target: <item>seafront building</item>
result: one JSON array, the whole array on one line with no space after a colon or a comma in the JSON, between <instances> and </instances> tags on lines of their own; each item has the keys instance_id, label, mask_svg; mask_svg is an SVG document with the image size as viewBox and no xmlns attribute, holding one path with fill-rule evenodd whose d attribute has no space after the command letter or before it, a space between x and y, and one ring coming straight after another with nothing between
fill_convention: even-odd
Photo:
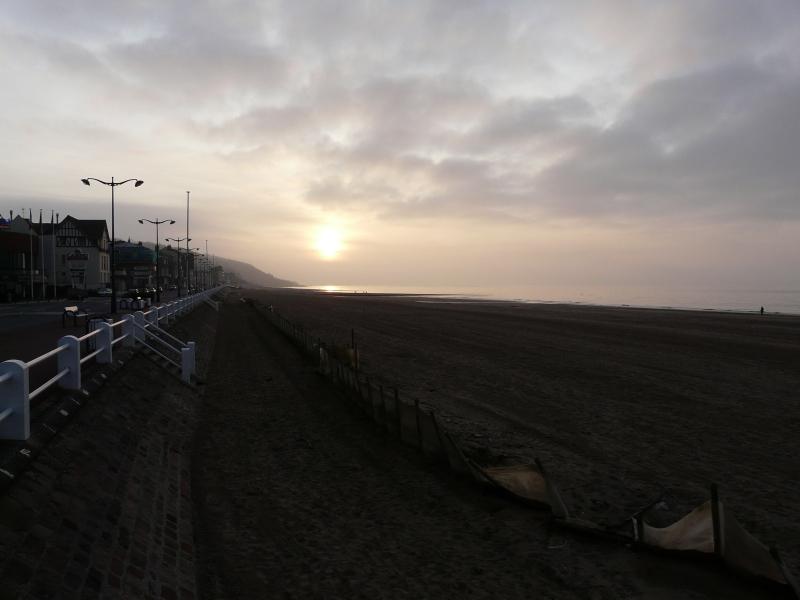
<instances>
[{"instance_id":1,"label":"seafront building","mask_svg":"<svg viewBox=\"0 0 800 600\"><path fill-rule=\"evenodd\" d=\"M17 214L12 218L6 219L0 216L0 302L6 302L44 298L62 297L75 290L87 295L101 289L111 287L110 257L111 245L106 220L76 218L70 215L55 223L37 223ZM223 280L222 269L211 265L207 258L182 249L167 245L158 250L158 269L161 287L168 288L174 286L183 289L188 285L198 289L216 285ZM152 248L142 243L124 242L117 240L115 283L118 291L156 287L156 254Z\"/></svg>"},{"instance_id":2,"label":"seafront building","mask_svg":"<svg viewBox=\"0 0 800 600\"><path fill-rule=\"evenodd\" d=\"M27 299L31 297L31 287L41 290L40 246L39 236L29 225L29 221L18 216L12 220L0 219L0 301L8 302L20 299Z\"/></svg>"},{"instance_id":3,"label":"seafront building","mask_svg":"<svg viewBox=\"0 0 800 600\"><path fill-rule=\"evenodd\" d=\"M53 265L53 257L55 256L56 287L60 288L92 291L110 286L110 266L109 237L105 220L94 220L78 219L68 215L59 224L33 224L34 229L39 231L43 238L43 252L45 275L53 276L46 270Z\"/></svg>"},{"instance_id":4,"label":"seafront building","mask_svg":"<svg viewBox=\"0 0 800 600\"><path fill-rule=\"evenodd\" d=\"M148 288L154 286L156 269L155 252L140 242L136 243L117 241L115 245L116 259L115 270L115 278L117 291Z\"/></svg>"},{"instance_id":5,"label":"seafront building","mask_svg":"<svg viewBox=\"0 0 800 600\"><path fill-rule=\"evenodd\" d=\"M110 276L109 236L105 220L78 219L69 215L57 223L37 223L18 215L12 219L0 221L0 299L6 301L47 297L52 297L53 293L61 295L71 288L88 292L109 286Z\"/></svg>"}]
</instances>

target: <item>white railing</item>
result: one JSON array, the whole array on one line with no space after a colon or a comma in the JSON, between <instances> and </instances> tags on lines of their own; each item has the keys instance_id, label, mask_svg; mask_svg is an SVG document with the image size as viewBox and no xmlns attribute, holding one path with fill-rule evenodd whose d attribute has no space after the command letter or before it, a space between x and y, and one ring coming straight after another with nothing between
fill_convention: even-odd
<instances>
[{"instance_id":1,"label":"white railing","mask_svg":"<svg viewBox=\"0 0 800 600\"><path fill-rule=\"evenodd\" d=\"M100 322L98 328L81 337L70 335L61 337L56 348L27 362L16 360L7 360L0 363L0 439L25 440L30 436L30 401L57 384L64 390L81 390L81 366L93 359L100 364L112 363L114 347L121 342L124 346L134 346L138 344L149 349L180 369L182 379L188 383L195 372L195 343L182 341L165 331L161 326L194 309L224 287L218 286L153 308L146 312L140 311L124 315L122 320L115 322L109 320ZM53 357L57 359L56 374L34 390L30 391L29 369ZM94 350L82 356L82 342L94 341Z\"/></svg>"}]
</instances>

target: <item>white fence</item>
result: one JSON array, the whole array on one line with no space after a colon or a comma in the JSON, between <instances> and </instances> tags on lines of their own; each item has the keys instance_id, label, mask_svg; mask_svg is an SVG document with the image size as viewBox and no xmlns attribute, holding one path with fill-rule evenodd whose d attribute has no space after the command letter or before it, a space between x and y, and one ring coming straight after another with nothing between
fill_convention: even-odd
<instances>
[{"instance_id":1,"label":"white fence","mask_svg":"<svg viewBox=\"0 0 800 600\"><path fill-rule=\"evenodd\" d=\"M225 286L219 286L152 308L148 312L139 311L125 315L119 322L101 321L98 328L81 337L70 335L61 337L56 348L28 362L17 360L6 360L0 364L0 439L25 440L30 436L30 402L56 384L64 390L81 390L82 366L93 359L100 364L112 363L115 345L132 346L139 345L147 348L180 369L182 379L188 383L195 372L195 342L183 342L165 331L161 326L190 311L205 301L217 309L217 304L210 297ZM53 357L57 359L56 374L34 390L29 389L29 369ZM95 348L82 356L82 342L90 344Z\"/></svg>"}]
</instances>

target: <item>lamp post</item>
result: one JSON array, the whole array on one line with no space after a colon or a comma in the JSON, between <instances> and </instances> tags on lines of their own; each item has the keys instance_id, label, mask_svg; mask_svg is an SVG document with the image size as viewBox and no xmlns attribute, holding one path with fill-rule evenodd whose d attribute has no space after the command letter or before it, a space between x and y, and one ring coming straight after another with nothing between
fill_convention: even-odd
<instances>
[{"instance_id":1,"label":"lamp post","mask_svg":"<svg viewBox=\"0 0 800 600\"><path fill-rule=\"evenodd\" d=\"M190 240L191 242L191 238L165 238L165 241L172 241L177 243L178 245L177 247L179 259L179 271L181 266L180 255L181 248L180 243L187 240L187 247ZM180 290L181 278L179 274L178 281L178 297L180 297ZM187 285L186 290L188 296L188 257L186 263L187 271Z\"/></svg>"},{"instance_id":2,"label":"lamp post","mask_svg":"<svg viewBox=\"0 0 800 600\"><path fill-rule=\"evenodd\" d=\"M112 218L111 247L110 275L111 281L111 314L116 313L117 305L117 301L115 276L115 222L114 217L115 213L114 208L114 187L133 181L136 188L144 184L143 180L133 178L119 182L115 182L112 176L110 183L96 178L84 178L80 180L89 187L91 180L111 187L111 192L112 210L111 214Z\"/></svg>"},{"instance_id":3,"label":"lamp post","mask_svg":"<svg viewBox=\"0 0 800 600\"><path fill-rule=\"evenodd\" d=\"M186 194L187 198L186 213L186 235L187 261L187 294L188 296L189 282L189 266L188 262L189 244L191 240L189 236L189 215L190 195L190 191L187 191Z\"/></svg>"},{"instance_id":4,"label":"lamp post","mask_svg":"<svg viewBox=\"0 0 800 600\"><path fill-rule=\"evenodd\" d=\"M156 245L155 249L156 261L156 302L160 304L160 276L159 253L159 239L158 229L160 224L167 223L171 225L175 223L175 221L170 219L160 220L138 219L139 224L144 224L145 222L153 224L156 226Z\"/></svg>"},{"instance_id":5,"label":"lamp post","mask_svg":"<svg viewBox=\"0 0 800 600\"><path fill-rule=\"evenodd\" d=\"M188 241L187 243L187 250L191 254L192 262L192 266L194 267L195 291L196 293L198 285L197 278L197 264L196 264L194 251L199 251L201 248L188 248ZM188 266L189 254L187 254L187 281L191 282L191 274L188 270Z\"/></svg>"}]
</instances>

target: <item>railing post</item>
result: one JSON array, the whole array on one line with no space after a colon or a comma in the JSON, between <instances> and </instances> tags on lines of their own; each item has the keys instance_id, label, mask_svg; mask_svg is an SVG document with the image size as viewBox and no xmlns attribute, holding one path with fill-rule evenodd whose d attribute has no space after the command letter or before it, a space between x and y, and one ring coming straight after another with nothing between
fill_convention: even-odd
<instances>
[{"instance_id":1,"label":"railing post","mask_svg":"<svg viewBox=\"0 0 800 600\"><path fill-rule=\"evenodd\" d=\"M123 316L122 334L126 336L123 342L123 346L130 347L135 345L135 318L133 314L128 313Z\"/></svg>"},{"instance_id":2,"label":"railing post","mask_svg":"<svg viewBox=\"0 0 800 600\"><path fill-rule=\"evenodd\" d=\"M194 372L195 368L195 342L188 342L186 347L181 348L181 377L184 382L189 383L191 382L191 376Z\"/></svg>"},{"instance_id":3,"label":"railing post","mask_svg":"<svg viewBox=\"0 0 800 600\"><path fill-rule=\"evenodd\" d=\"M150 324L154 324L158 327L158 319L157 308L151 308L151 309L147 315L147 320Z\"/></svg>"},{"instance_id":4,"label":"railing post","mask_svg":"<svg viewBox=\"0 0 800 600\"><path fill-rule=\"evenodd\" d=\"M136 325L135 330L135 337L137 341L144 342L145 338L145 332L144 327L146 323L144 313L141 311L136 311L134 314L134 321Z\"/></svg>"},{"instance_id":5,"label":"railing post","mask_svg":"<svg viewBox=\"0 0 800 600\"><path fill-rule=\"evenodd\" d=\"M110 364L112 361L113 349L113 329L110 323L106 321L99 323L97 338L98 338L97 344L101 351L96 357L97 364Z\"/></svg>"},{"instance_id":6,"label":"railing post","mask_svg":"<svg viewBox=\"0 0 800 600\"><path fill-rule=\"evenodd\" d=\"M5 418L0 422L0 439L17 440L26 440L30 434L29 401L29 381L27 364L19 360L6 360L0 364L0 378L4 379L0 385L0 415L6 414Z\"/></svg>"},{"instance_id":7,"label":"railing post","mask_svg":"<svg viewBox=\"0 0 800 600\"><path fill-rule=\"evenodd\" d=\"M67 368L69 371L59 382L60 387L72 390L81 390L80 342L76 336L68 335L61 338L58 342L58 346L65 345L68 347L57 354L57 366L59 372Z\"/></svg>"}]
</instances>

